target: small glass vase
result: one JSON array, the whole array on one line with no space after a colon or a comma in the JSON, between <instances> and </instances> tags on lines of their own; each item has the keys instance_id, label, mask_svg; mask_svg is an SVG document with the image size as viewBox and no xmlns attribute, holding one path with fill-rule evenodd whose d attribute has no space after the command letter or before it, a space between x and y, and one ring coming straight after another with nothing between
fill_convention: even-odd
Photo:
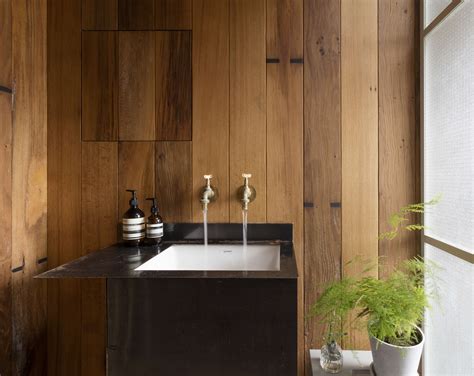
<instances>
[{"instance_id":1,"label":"small glass vase","mask_svg":"<svg viewBox=\"0 0 474 376\"><path fill-rule=\"evenodd\" d=\"M323 370L328 373L334 374L338 373L342 370L343 364L343 356L341 348L335 341L331 341L333 342L326 343L321 349L320 364Z\"/></svg>"}]
</instances>

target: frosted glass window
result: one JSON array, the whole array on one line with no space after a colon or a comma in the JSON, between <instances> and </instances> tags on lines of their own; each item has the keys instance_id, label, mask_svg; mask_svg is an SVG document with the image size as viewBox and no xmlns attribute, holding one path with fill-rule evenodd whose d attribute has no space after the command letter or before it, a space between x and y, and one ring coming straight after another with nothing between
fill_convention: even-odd
<instances>
[{"instance_id":1,"label":"frosted glass window","mask_svg":"<svg viewBox=\"0 0 474 376\"><path fill-rule=\"evenodd\" d=\"M424 27L427 27L445 8L450 4L452 0L425 0L424 13L424 17L425 21L424 23Z\"/></svg>"},{"instance_id":2,"label":"frosted glass window","mask_svg":"<svg viewBox=\"0 0 474 376\"><path fill-rule=\"evenodd\" d=\"M474 348L473 344L474 332L473 318L474 306L474 291L473 282L474 265L436 248L425 244L425 259L434 261L443 269L437 272L437 276L439 288L439 299L425 315L425 334L426 340L424 352L424 374L431 376L474 376Z\"/></svg>"},{"instance_id":3,"label":"frosted glass window","mask_svg":"<svg viewBox=\"0 0 474 376\"><path fill-rule=\"evenodd\" d=\"M425 224L428 228L427 235L472 253L474 246L474 74L474 1L468 0L460 5L436 28L425 37L424 86L424 198L429 199L442 193L442 201L425 215Z\"/></svg>"}]
</instances>

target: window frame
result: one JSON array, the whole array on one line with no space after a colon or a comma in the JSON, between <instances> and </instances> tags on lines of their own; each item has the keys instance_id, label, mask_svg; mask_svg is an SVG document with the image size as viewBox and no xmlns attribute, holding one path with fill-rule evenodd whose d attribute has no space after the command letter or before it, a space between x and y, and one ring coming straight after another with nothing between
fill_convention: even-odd
<instances>
[{"instance_id":1,"label":"window frame","mask_svg":"<svg viewBox=\"0 0 474 376\"><path fill-rule=\"evenodd\" d=\"M420 89L419 93L420 99L419 106L420 114L419 118L420 122L419 132L420 142L419 164L420 168L420 182L421 198L424 203L425 199L424 190L424 175L425 171L424 166L424 145L425 147L424 132L425 127L424 118L424 82L425 38L438 26L459 6L466 0L452 0L425 28L425 16L424 11L426 2L431 0L420 0L419 23L419 59L420 75L419 79ZM474 265L474 254L447 243L431 237L427 235L422 230L420 240L421 256L424 257L424 252L425 244L432 246L457 258ZM421 370L423 376L425 374L425 360L423 359ZM424 216L422 213L421 223L425 224Z\"/></svg>"},{"instance_id":2,"label":"window frame","mask_svg":"<svg viewBox=\"0 0 474 376\"><path fill-rule=\"evenodd\" d=\"M425 5L428 0L424 0L420 2L420 61L420 166L421 198L423 202L425 200L424 193L424 58L425 54L424 45L424 41L428 34L444 21L464 0L453 0L424 28L424 11ZM468 262L474 265L474 253L471 253L447 243L441 241L428 236L422 230L421 239L421 254L424 255L424 247L425 243L433 246L456 257ZM424 225L424 217L422 214L422 222Z\"/></svg>"}]
</instances>

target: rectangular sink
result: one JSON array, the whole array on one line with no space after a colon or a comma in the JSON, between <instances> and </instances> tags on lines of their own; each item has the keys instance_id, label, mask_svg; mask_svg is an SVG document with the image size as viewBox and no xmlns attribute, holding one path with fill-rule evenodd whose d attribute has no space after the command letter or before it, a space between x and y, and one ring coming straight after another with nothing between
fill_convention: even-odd
<instances>
[{"instance_id":1,"label":"rectangular sink","mask_svg":"<svg viewBox=\"0 0 474 376\"><path fill-rule=\"evenodd\" d=\"M246 271L280 271L280 245L248 245L244 251L244 246L233 244L229 245L223 244L213 244L208 246L192 244L194 245L173 245L135 269L138 271Z\"/></svg>"}]
</instances>

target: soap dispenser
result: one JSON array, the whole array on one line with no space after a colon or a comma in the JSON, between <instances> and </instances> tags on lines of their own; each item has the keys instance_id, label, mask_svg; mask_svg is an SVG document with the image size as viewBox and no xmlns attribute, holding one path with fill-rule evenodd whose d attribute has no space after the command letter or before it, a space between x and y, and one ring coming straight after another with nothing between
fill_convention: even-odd
<instances>
[{"instance_id":1,"label":"soap dispenser","mask_svg":"<svg viewBox=\"0 0 474 376\"><path fill-rule=\"evenodd\" d=\"M126 245L131 246L137 246L140 244L140 240L145 238L145 215L142 210L138 209L138 201L136 195L136 190L127 189L126 192L131 192L132 196L129 202L130 208L124 213L122 221L122 236L124 241Z\"/></svg>"},{"instance_id":2,"label":"soap dispenser","mask_svg":"<svg viewBox=\"0 0 474 376\"><path fill-rule=\"evenodd\" d=\"M151 244L158 244L161 242L163 235L163 222L162 218L159 214L158 208L156 204L156 198L151 198L145 199L152 201L151 214L148 218L146 224L146 235L147 241Z\"/></svg>"}]
</instances>

